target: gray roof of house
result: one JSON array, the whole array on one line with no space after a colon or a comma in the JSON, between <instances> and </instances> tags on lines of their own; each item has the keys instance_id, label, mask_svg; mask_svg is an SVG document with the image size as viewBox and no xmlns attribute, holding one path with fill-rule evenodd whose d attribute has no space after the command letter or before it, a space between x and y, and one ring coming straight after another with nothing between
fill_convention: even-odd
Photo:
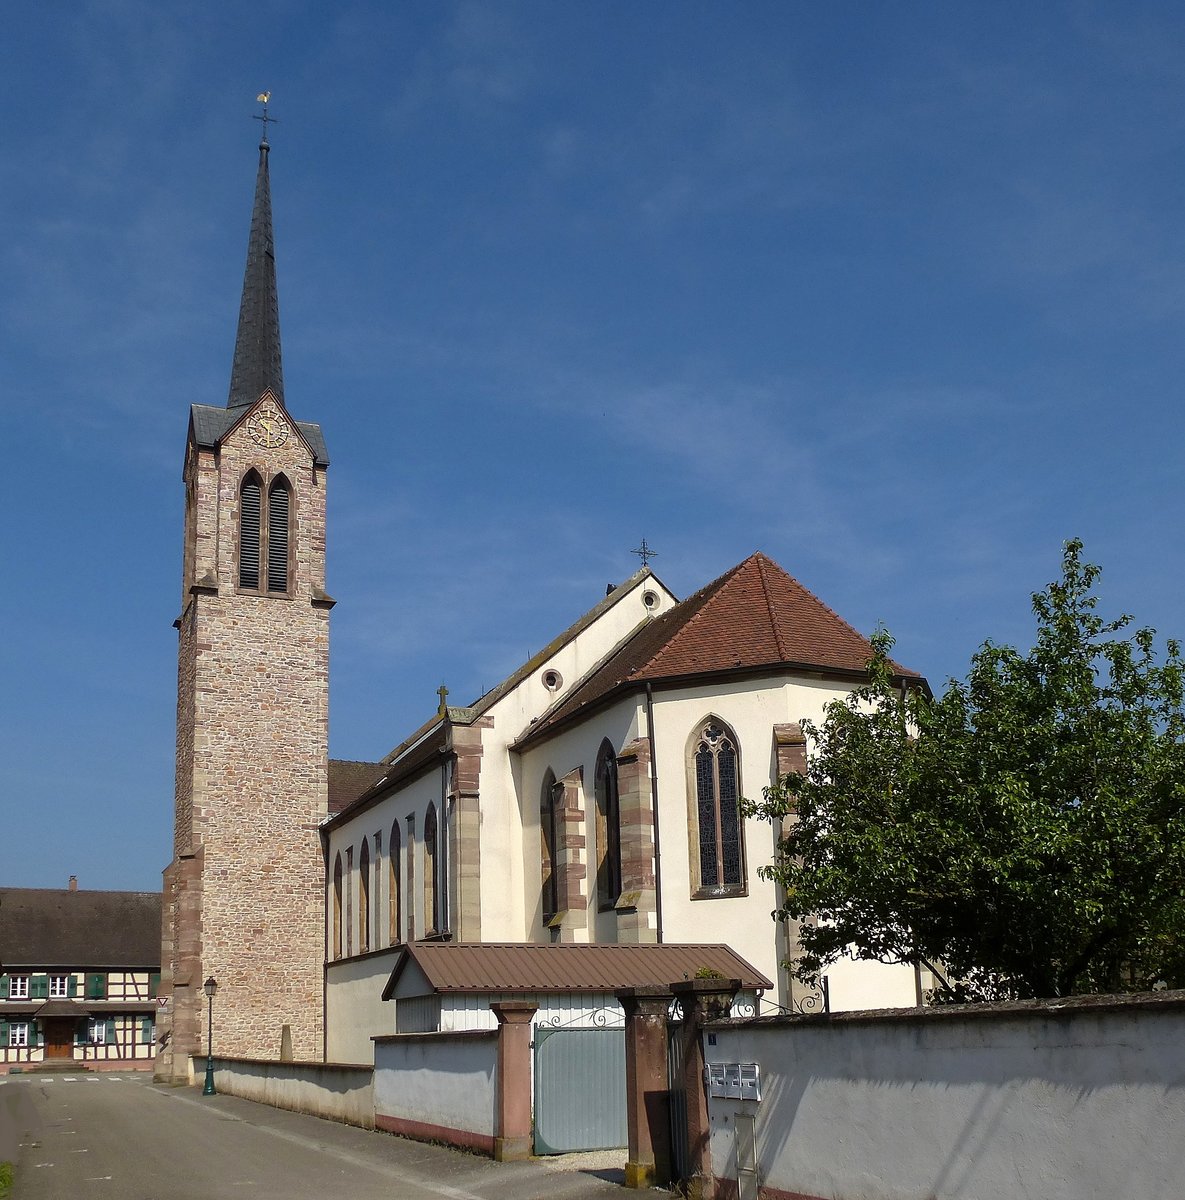
<instances>
[{"instance_id":1,"label":"gray roof of house","mask_svg":"<svg viewBox=\"0 0 1185 1200\"><path fill-rule=\"evenodd\" d=\"M14 968L159 968L161 957L161 930L162 898L160 892L97 891L88 890L0 888L0 962L7 973Z\"/></svg>"}]
</instances>

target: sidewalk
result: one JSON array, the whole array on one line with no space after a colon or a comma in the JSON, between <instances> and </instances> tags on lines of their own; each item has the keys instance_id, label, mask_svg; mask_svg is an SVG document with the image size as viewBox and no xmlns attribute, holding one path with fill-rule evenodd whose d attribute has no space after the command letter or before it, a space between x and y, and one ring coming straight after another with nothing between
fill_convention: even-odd
<instances>
[{"instance_id":1,"label":"sidewalk","mask_svg":"<svg viewBox=\"0 0 1185 1200\"><path fill-rule=\"evenodd\" d=\"M240 1121L274 1137L334 1157L343 1164L379 1172L435 1192L449 1200L604 1200L625 1200L630 1194L622 1186L625 1150L543 1157L523 1162L503 1163L440 1145L417 1142L381 1132L370 1131L229 1096L202 1097L200 1087L178 1089L153 1084L154 1089L178 1102L215 1110L223 1119Z\"/></svg>"}]
</instances>

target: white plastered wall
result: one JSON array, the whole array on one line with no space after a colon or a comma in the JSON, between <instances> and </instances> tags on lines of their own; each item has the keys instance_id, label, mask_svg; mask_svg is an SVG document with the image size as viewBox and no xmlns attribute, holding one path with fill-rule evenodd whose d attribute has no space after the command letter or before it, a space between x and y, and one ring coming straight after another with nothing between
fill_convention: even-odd
<instances>
[{"instance_id":1,"label":"white plastered wall","mask_svg":"<svg viewBox=\"0 0 1185 1200\"><path fill-rule=\"evenodd\" d=\"M528 731L532 722L562 700L574 685L642 622L673 607L675 599L654 577L644 577L624 592L607 610L548 658L541 657L535 669L488 710L492 725L482 730L481 812L482 816L481 875L482 938L486 941L519 941L534 937L533 930L538 923L538 807L542 769L537 779L526 779L520 772L521 756L509 752L509 746ZM542 682L549 671L558 672L563 684L551 692ZM656 600L650 608L643 600L651 592Z\"/></svg>"},{"instance_id":2,"label":"white plastered wall","mask_svg":"<svg viewBox=\"0 0 1185 1200\"><path fill-rule=\"evenodd\" d=\"M774 883L758 877L758 868L771 864L777 837L770 823L752 817L743 822L747 895L692 900L690 846L693 807L689 793L688 750L691 737L707 717L714 716L733 728L739 744L742 796L756 800L777 776L773 726L805 720L821 721L825 704L848 693L845 685L820 679L782 677L765 679L726 681L653 693L655 761L658 775L663 935L666 942L725 942L779 985L771 997L786 1003L784 972L779 969L776 926L771 915L779 903ZM832 1010L910 1006L916 1002L915 972L909 967L844 959L828 975Z\"/></svg>"},{"instance_id":3,"label":"white plastered wall","mask_svg":"<svg viewBox=\"0 0 1185 1200\"><path fill-rule=\"evenodd\" d=\"M522 904L526 916L523 938L533 941L551 941L542 924L540 808L543 782L549 768L559 780L576 768L583 767L586 855L586 892L588 899L588 921L583 939L592 942L617 942L615 912L597 913L596 868L598 850L596 840L595 769L601 745L607 739L618 753L639 734L643 719L640 696L633 694L524 752L520 757L520 786L522 821L521 859L524 864Z\"/></svg>"},{"instance_id":4,"label":"white plastered wall","mask_svg":"<svg viewBox=\"0 0 1185 1200\"><path fill-rule=\"evenodd\" d=\"M381 952L328 965L326 979L326 1057L328 1062L369 1064L373 1062L372 1036L395 1033L395 1003L382 1001L381 995L399 954L397 947Z\"/></svg>"}]
</instances>

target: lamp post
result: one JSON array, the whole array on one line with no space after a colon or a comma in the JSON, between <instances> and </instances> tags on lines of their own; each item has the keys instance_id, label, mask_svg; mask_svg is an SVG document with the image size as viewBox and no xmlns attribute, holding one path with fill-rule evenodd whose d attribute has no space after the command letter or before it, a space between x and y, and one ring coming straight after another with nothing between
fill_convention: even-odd
<instances>
[{"instance_id":1,"label":"lamp post","mask_svg":"<svg viewBox=\"0 0 1185 1200\"><path fill-rule=\"evenodd\" d=\"M214 1082L212 1051L212 1007L213 999L218 989L218 982L211 976L205 982L203 989L208 1001L208 1012L207 1029L208 1037L207 1060L203 1092L204 1096L216 1094Z\"/></svg>"}]
</instances>

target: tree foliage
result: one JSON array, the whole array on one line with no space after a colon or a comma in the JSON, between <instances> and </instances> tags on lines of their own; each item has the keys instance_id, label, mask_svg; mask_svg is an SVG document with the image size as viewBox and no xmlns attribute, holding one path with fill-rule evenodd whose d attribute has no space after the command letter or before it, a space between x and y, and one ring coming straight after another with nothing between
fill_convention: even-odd
<instances>
[{"instance_id":1,"label":"tree foliage","mask_svg":"<svg viewBox=\"0 0 1185 1200\"><path fill-rule=\"evenodd\" d=\"M773 865L763 872L783 885L781 916L804 920L796 974L810 979L845 952L884 961L941 963L958 999L1049 997L1088 992L1141 990L1158 983L1185 987L1185 665L1175 641L1158 654L1152 629L1134 629L1127 615L1107 622L1096 613L1098 568L1082 561L1080 541L1065 547L1062 579L1032 597L1038 630L1030 653L987 642L974 654L965 683L952 681L939 699L895 685L888 634L876 636L867 684L828 706L822 724L806 726L812 749L805 775L788 775L747 810L789 826Z\"/></svg>"}]
</instances>

